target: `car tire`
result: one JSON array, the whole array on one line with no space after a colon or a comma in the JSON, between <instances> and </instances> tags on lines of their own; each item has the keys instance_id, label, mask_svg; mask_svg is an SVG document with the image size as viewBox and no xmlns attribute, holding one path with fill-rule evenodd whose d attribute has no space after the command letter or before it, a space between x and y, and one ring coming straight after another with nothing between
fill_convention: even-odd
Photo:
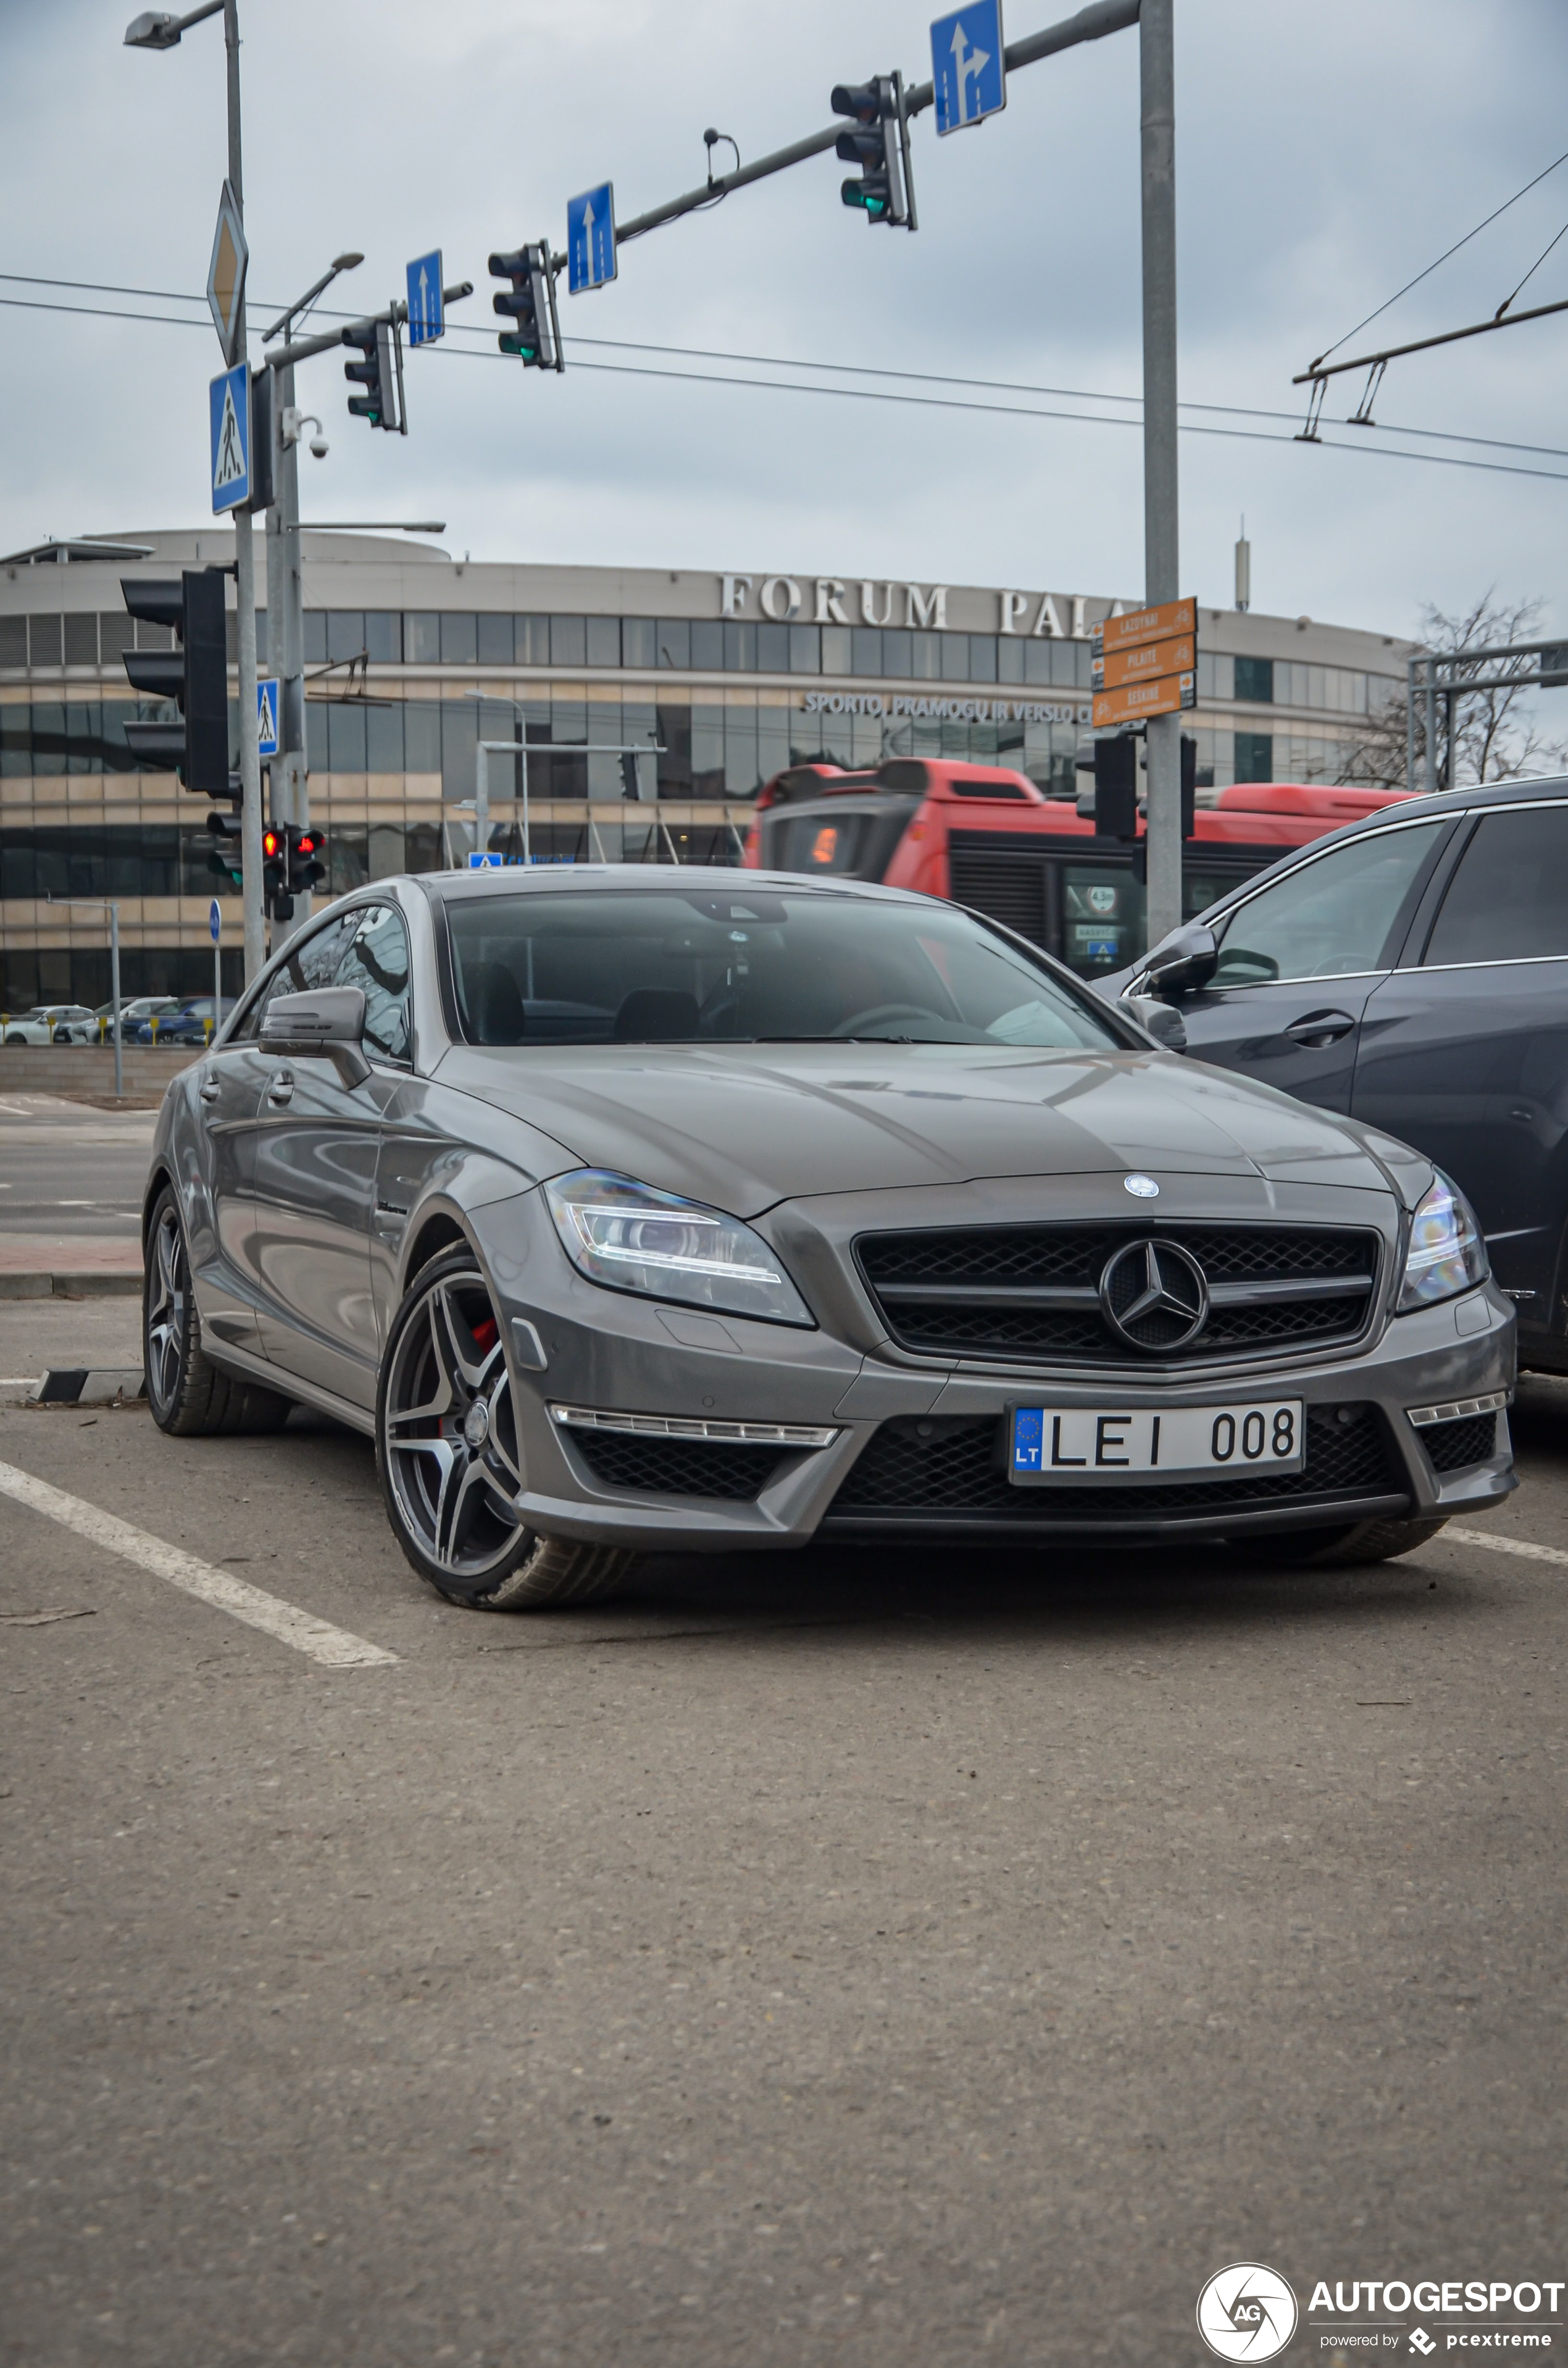
<instances>
[{"instance_id":1,"label":"car tire","mask_svg":"<svg viewBox=\"0 0 1568 2368\"><path fill-rule=\"evenodd\" d=\"M157 1426L171 1437L275 1432L285 1423L292 1403L284 1395L222 1372L207 1357L202 1345L200 1321L190 1283L188 1250L176 1195L166 1185L154 1202L146 1239L142 1323L143 1372L149 1406Z\"/></svg>"},{"instance_id":2,"label":"car tire","mask_svg":"<svg viewBox=\"0 0 1568 2368\"><path fill-rule=\"evenodd\" d=\"M473 1611L523 1612L585 1602L611 1591L633 1557L623 1549L540 1536L517 1521L512 1501L525 1483L510 1380L490 1291L472 1251L465 1247L440 1256L415 1275L391 1325L378 1389L375 1441L377 1468L389 1520L406 1561L444 1600Z\"/></svg>"},{"instance_id":3,"label":"car tire","mask_svg":"<svg viewBox=\"0 0 1568 2368\"><path fill-rule=\"evenodd\" d=\"M26 1046L27 1039L21 1033L14 1031L6 1035L4 1042L6 1048Z\"/></svg>"},{"instance_id":4,"label":"car tire","mask_svg":"<svg viewBox=\"0 0 1568 2368\"><path fill-rule=\"evenodd\" d=\"M1307 1533L1267 1543L1261 1549L1269 1558L1301 1567L1329 1568L1374 1564L1401 1556L1424 1545L1446 1526L1447 1516L1411 1520L1375 1518L1336 1530Z\"/></svg>"}]
</instances>

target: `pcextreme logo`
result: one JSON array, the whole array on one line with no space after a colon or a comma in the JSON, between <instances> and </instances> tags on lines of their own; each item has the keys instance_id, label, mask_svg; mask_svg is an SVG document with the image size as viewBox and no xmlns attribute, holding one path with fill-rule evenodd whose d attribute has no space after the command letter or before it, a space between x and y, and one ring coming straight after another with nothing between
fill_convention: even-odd
<instances>
[{"instance_id":1,"label":"pcextreme logo","mask_svg":"<svg viewBox=\"0 0 1568 2368\"><path fill-rule=\"evenodd\" d=\"M1233 2263L1210 2277L1200 2293L1197 2313L1199 2330L1210 2351L1226 2362L1261 2362L1274 2359L1291 2340L1298 2322L1298 2304L1290 2285L1279 2273L1264 2264Z\"/></svg>"}]
</instances>

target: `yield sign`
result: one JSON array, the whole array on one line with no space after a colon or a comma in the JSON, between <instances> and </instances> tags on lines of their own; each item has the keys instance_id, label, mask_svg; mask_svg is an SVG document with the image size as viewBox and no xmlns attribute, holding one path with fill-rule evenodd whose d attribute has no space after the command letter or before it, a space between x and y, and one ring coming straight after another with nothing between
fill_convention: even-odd
<instances>
[{"instance_id":1,"label":"yield sign","mask_svg":"<svg viewBox=\"0 0 1568 2368\"><path fill-rule=\"evenodd\" d=\"M231 185L226 178L222 187L206 293L225 361L232 367L244 347L244 301L248 252L237 201Z\"/></svg>"}]
</instances>

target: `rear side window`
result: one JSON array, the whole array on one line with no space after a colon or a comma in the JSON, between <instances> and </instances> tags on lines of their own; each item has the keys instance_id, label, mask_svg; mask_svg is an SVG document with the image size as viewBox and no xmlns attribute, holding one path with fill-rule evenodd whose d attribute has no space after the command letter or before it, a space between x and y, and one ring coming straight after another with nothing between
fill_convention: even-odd
<instances>
[{"instance_id":1,"label":"rear side window","mask_svg":"<svg viewBox=\"0 0 1568 2368\"><path fill-rule=\"evenodd\" d=\"M1212 985L1218 987L1368 973L1386 966L1390 936L1404 910L1411 892L1448 822L1435 821L1346 844L1309 862L1241 905L1227 925Z\"/></svg>"},{"instance_id":2,"label":"rear side window","mask_svg":"<svg viewBox=\"0 0 1568 2368\"><path fill-rule=\"evenodd\" d=\"M366 997L364 1041L369 1049L388 1061L405 1064L409 1058L409 944L402 916L392 906L377 906L356 916L360 924L352 942L337 965L334 985L361 988Z\"/></svg>"},{"instance_id":3,"label":"rear side window","mask_svg":"<svg viewBox=\"0 0 1568 2368\"><path fill-rule=\"evenodd\" d=\"M275 996L320 988L332 983L336 966L363 916L362 909L332 917L291 942L286 958L249 1008L230 1041L236 1043L257 1041L267 1010Z\"/></svg>"},{"instance_id":4,"label":"rear side window","mask_svg":"<svg viewBox=\"0 0 1568 2368\"><path fill-rule=\"evenodd\" d=\"M1563 891L1568 871L1568 806L1553 805L1514 810L1487 815L1480 823L1461 858L1444 899L1424 959L1427 965L1449 965L1568 956L1568 897Z\"/></svg>"}]
</instances>

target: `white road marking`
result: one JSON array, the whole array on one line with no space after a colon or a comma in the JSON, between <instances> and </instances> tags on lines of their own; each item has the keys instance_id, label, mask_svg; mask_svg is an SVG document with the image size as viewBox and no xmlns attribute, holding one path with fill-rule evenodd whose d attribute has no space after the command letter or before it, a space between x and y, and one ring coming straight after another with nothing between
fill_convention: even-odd
<instances>
[{"instance_id":1,"label":"white road marking","mask_svg":"<svg viewBox=\"0 0 1568 2368\"><path fill-rule=\"evenodd\" d=\"M1496 1551L1568 1566L1568 1552L1498 1534L1449 1524L1443 1533L1446 1538L1489 1548Z\"/></svg>"},{"instance_id":2,"label":"white road marking","mask_svg":"<svg viewBox=\"0 0 1568 2368\"><path fill-rule=\"evenodd\" d=\"M0 1492L57 1521L81 1536L332 1668L394 1664L400 1656L321 1620L16 1467L0 1463Z\"/></svg>"}]
</instances>

